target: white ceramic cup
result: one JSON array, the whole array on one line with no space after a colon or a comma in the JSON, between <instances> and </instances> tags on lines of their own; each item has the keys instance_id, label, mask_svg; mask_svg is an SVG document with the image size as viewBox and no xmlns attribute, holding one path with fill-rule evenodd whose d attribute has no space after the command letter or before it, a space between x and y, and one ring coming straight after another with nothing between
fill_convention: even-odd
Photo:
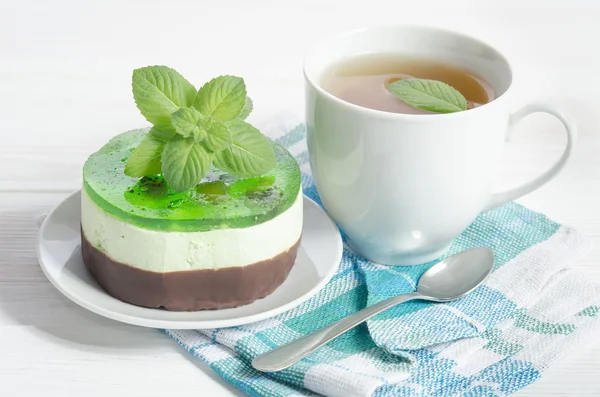
<instances>
[{"instance_id":1,"label":"white ceramic cup","mask_svg":"<svg viewBox=\"0 0 600 397\"><path fill-rule=\"evenodd\" d=\"M381 26L350 32L321 44L305 60L307 135L310 163L317 188L326 210L348 236L350 246L358 253L370 260L390 265L414 265L428 262L443 255L454 239L472 223L480 212L489 210L533 191L552 179L564 166L571 154L576 134L576 127L561 111L550 105L535 102L511 114L508 101L512 80L511 68L504 56L488 45L468 36L435 28L408 26ZM360 107L335 97L322 88L321 81L324 72L334 64L346 58L366 53L393 53L441 60L464 66L490 84L497 98L492 102L468 111L447 114L417 115L391 113ZM492 192L494 178L507 132L527 115L539 112L551 114L564 124L568 140L565 150L556 164L537 178L523 185L504 192Z\"/></svg>"}]
</instances>

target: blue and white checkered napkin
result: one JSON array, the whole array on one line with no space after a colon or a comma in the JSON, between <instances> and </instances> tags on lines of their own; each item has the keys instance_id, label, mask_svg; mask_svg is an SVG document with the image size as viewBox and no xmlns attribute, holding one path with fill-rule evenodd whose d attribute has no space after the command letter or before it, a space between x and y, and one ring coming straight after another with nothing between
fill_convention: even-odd
<instances>
[{"instance_id":1,"label":"blue and white checkered napkin","mask_svg":"<svg viewBox=\"0 0 600 397\"><path fill-rule=\"evenodd\" d=\"M420 276L430 265L411 267L391 267L369 262L345 250L338 272L323 290L304 304L271 319L239 327L192 331L166 330L185 349L206 363L224 378L250 395L275 397L324 395L329 396L501 396L509 394L535 381L550 364L573 346L587 341L600 330L600 286L588 282L582 271L569 266L573 257L585 244L578 233L522 206L511 203L482 215L455 241L448 255L473 247L484 246L491 247L496 257L496 268L483 286L465 298L451 303L439 304L413 302L396 306L340 337L287 370L270 374L257 373L249 364L253 357L306 334L374 303L392 296L413 291ZM306 195L320 202L308 168L304 125L289 128L289 120L278 120L266 128L276 140L287 147L296 156L303 172L303 187Z\"/></svg>"}]
</instances>

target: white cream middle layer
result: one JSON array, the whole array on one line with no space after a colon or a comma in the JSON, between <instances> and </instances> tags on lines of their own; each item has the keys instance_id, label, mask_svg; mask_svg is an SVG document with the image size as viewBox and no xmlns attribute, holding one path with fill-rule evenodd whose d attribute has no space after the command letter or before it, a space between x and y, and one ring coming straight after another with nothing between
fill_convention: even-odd
<instances>
[{"instance_id":1,"label":"white cream middle layer","mask_svg":"<svg viewBox=\"0 0 600 397\"><path fill-rule=\"evenodd\" d=\"M169 232L144 229L122 221L105 212L94 203L83 188L82 193L82 228L88 242L114 260L140 269L157 272L164 272L221 268L243 266L271 258L290 248L301 237L303 214L303 196L301 191L291 207L276 217L266 222L246 228L222 229L200 232Z\"/></svg>"}]
</instances>

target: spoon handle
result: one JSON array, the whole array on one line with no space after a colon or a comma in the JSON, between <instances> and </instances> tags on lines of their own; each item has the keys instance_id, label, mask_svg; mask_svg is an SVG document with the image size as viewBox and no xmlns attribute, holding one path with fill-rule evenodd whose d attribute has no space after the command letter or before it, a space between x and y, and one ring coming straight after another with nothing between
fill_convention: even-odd
<instances>
[{"instance_id":1,"label":"spoon handle","mask_svg":"<svg viewBox=\"0 0 600 397\"><path fill-rule=\"evenodd\" d=\"M415 299L428 299L428 297L416 292L393 297L370 306L327 326L291 342L274 349L254 358L252 362L252 366L259 371L268 372L275 372L287 368L297 362L328 342L361 323L393 306Z\"/></svg>"}]
</instances>

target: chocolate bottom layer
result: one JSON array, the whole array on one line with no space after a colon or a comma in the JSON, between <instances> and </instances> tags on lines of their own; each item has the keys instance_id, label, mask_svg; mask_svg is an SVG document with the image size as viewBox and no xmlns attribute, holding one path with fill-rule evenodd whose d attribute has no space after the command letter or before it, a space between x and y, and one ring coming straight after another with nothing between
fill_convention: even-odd
<instances>
[{"instance_id":1,"label":"chocolate bottom layer","mask_svg":"<svg viewBox=\"0 0 600 397\"><path fill-rule=\"evenodd\" d=\"M174 311L193 311L211 309L231 308L245 305L271 294L287 277L295 261L300 240L287 250L270 259L239 267L230 267L216 270L211 269L158 273L139 269L113 260L90 244L82 232L82 251L84 264L101 286L112 296L118 299L138 306L154 308L162 307Z\"/></svg>"}]
</instances>

